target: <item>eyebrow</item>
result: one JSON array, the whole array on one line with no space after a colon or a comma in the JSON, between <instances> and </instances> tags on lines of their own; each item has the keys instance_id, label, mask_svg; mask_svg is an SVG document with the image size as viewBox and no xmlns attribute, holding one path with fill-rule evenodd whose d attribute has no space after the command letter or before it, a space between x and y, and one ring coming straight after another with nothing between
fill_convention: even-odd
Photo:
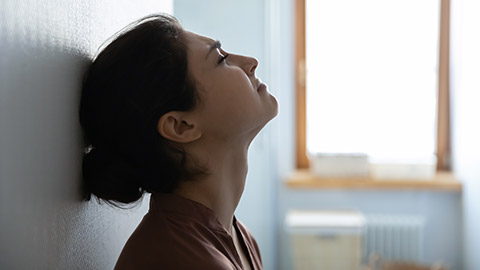
<instances>
[{"instance_id":1,"label":"eyebrow","mask_svg":"<svg viewBox=\"0 0 480 270\"><path fill-rule=\"evenodd\" d=\"M207 59L209 55L213 50L221 48L221 42L218 40L216 40L210 47L210 48L206 56Z\"/></svg>"}]
</instances>

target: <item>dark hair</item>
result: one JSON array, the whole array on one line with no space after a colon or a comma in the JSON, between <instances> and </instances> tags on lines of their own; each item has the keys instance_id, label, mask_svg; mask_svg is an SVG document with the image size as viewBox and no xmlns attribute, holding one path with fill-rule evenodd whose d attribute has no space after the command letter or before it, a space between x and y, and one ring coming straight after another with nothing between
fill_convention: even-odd
<instances>
[{"instance_id":1,"label":"dark hair","mask_svg":"<svg viewBox=\"0 0 480 270\"><path fill-rule=\"evenodd\" d=\"M172 192L182 179L189 179L206 171L198 166L188 166L186 152L161 136L157 130L157 122L162 115L170 111L187 111L193 109L198 99L194 81L188 76L187 48L181 37L183 28L173 16L159 14L154 14L140 19L123 30L109 45L105 47L89 66L84 79L80 105L80 123L83 128L85 141L90 145L83 158L82 170L85 199L89 200L92 194L103 201L118 206L139 200L145 192Z\"/></svg>"}]
</instances>

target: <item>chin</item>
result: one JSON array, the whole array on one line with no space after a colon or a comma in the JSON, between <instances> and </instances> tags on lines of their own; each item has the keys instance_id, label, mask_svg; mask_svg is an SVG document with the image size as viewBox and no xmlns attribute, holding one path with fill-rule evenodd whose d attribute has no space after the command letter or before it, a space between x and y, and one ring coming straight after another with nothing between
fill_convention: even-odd
<instances>
[{"instance_id":1,"label":"chin","mask_svg":"<svg viewBox=\"0 0 480 270\"><path fill-rule=\"evenodd\" d=\"M272 100L272 115L268 121L272 120L274 118L278 115L279 109L279 105L277 99L272 95L271 94Z\"/></svg>"},{"instance_id":2,"label":"chin","mask_svg":"<svg viewBox=\"0 0 480 270\"><path fill-rule=\"evenodd\" d=\"M278 115L278 104L275 98L275 102L272 107L268 112L266 115L265 120L261 125L258 130L258 132L262 129L263 129L265 125L266 125L273 119Z\"/></svg>"},{"instance_id":3,"label":"chin","mask_svg":"<svg viewBox=\"0 0 480 270\"><path fill-rule=\"evenodd\" d=\"M249 133L252 138L250 139L254 140L253 139L270 121L278 115L278 103L276 98L272 95L271 96L271 102L267 105L265 107L266 110L264 112L257 120L262 119L262 121L261 122L255 121L257 122L257 126L255 128L251 129Z\"/></svg>"}]
</instances>

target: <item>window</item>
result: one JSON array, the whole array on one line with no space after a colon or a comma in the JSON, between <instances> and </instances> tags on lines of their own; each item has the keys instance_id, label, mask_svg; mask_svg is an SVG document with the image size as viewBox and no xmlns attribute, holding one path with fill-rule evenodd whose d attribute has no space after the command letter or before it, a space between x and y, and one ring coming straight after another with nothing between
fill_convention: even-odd
<instances>
[{"instance_id":1,"label":"window","mask_svg":"<svg viewBox=\"0 0 480 270\"><path fill-rule=\"evenodd\" d=\"M296 15L297 140L297 168L308 168L307 152L363 152L378 158L394 158L421 159L437 154L437 170L449 170L449 95L448 90L449 0L410 1L352 0L298 0Z\"/></svg>"}]
</instances>

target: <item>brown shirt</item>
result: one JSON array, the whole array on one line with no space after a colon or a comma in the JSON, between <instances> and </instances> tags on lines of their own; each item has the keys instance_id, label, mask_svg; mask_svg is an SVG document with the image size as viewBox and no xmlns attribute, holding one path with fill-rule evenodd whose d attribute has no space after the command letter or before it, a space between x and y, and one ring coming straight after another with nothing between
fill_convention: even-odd
<instances>
[{"instance_id":1,"label":"brown shirt","mask_svg":"<svg viewBox=\"0 0 480 270\"><path fill-rule=\"evenodd\" d=\"M234 244L233 239L223 227L212 210L201 204L178 195L157 193L151 195L150 204L150 209L128 240L118 260L114 270L135 269L206 269L210 270L243 269L241 261ZM245 226L234 217L233 223L244 249L245 253L251 264L252 269L261 270L262 264L259 249L255 239Z\"/></svg>"}]
</instances>

